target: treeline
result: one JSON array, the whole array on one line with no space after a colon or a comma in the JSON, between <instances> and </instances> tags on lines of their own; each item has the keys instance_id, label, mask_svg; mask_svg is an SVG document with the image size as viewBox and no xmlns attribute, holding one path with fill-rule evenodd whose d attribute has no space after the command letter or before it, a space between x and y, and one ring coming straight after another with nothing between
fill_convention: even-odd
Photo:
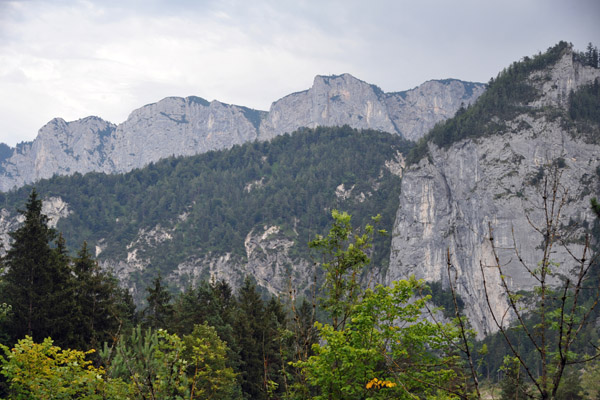
<instances>
[{"instance_id":1,"label":"treeline","mask_svg":"<svg viewBox=\"0 0 600 400\"><path fill-rule=\"evenodd\" d=\"M369 224L362 234L351 228L349 214L333 212L334 222L329 236L318 236L310 245L322 253L325 272L324 299L297 299L293 289L278 297L263 298L249 277L235 294L226 282L204 282L173 297L159 275L147 289L146 307L135 312L129 295L117 286L113 276L100 270L84 244L76 257L68 257L61 235L49 227L36 191L32 192L22 213L25 222L11 234L13 241L2 261L6 270L0 288L0 298L6 304L2 318L3 354L0 358L1 392L9 398L161 399L194 398L242 399L311 398L350 398L372 394L378 399L410 392L427 394L435 392L424 381L448 382L457 390L461 390L460 375L434 365L438 358L455 364L451 350L437 343L446 327L428 323L400 329L390 325L400 318L410 321L419 316L427 298L412 302L412 296L425 288L414 280L389 288L379 287L365 292L360 284L361 271L371 262L369 256L376 230ZM340 364L326 355L332 349L318 340L334 344L334 335L351 339L351 358L344 363L342 376L330 375ZM433 365L405 372L394 364L408 348L413 354L404 360L413 363L429 359ZM374 356L368 352L383 350L392 337L395 343L390 350L396 361L385 362L385 353ZM316 323L317 307L334 323ZM385 334L377 339L372 333L385 328ZM440 353L430 354L431 346L438 348Z\"/></svg>"},{"instance_id":2,"label":"treeline","mask_svg":"<svg viewBox=\"0 0 600 400\"><path fill-rule=\"evenodd\" d=\"M151 230L159 225L173 234L172 239L154 247L139 243L138 254L152 263L139 283L144 288L159 271L166 275L187 257L230 253L245 257L244 240L249 231L259 224L278 225L285 234L296 242L291 252L300 257L308 257L307 241L315 234L326 230L331 222L323 211L332 207L342 208L352 213L357 224L367 224L370 216L378 213L382 214L382 227L391 230L398 205L399 177L392 174L384 164L402 153L407 153L412 144L396 135L373 131L360 131L346 127L318 128L278 137L269 142L256 142L191 157L169 158L123 175L91 174L56 177L36 183L36 189L42 198L58 196L68 203L71 214L61 219L57 228L62 232L69 248L81 247L81 238L86 238L90 248L103 247L102 259L124 259L127 255L127 245L134 241L140 229ZM0 196L0 204L12 211L25 202L31 190L30 186ZM390 237L377 239L377 265L386 265L389 254ZM336 189L342 183L346 190L353 188L351 194L345 198L336 196Z\"/></svg>"},{"instance_id":3,"label":"treeline","mask_svg":"<svg viewBox=\"0 0 600 400\"><path fill-rule=\"evenodd\" d=\"M583 129L579 131L584 131L593 132L589 135L592 139L595 137L597 141L600 136L600 83L598 77L593 84L587 85L574 92L571 93L569 100L569 115L571 119L577 123L587 123Z\"/></svg>"},{"instance_id":4,"label":"treeline","mask_svg":"<svg viewBox=\"0 0 600 400\"><path fill-rule=\"evenodd\" d=\"M587 47L585 52L574 52L573 57L574 61L580 62L581 64L595 68L600 68L600 58L597 46L595 46L590 42Z\"/></svg>"},{"instance_id":5,"label":"treeline","mask_svg":"<svg viewBox=\"0 0 600 400\"><path fill-rule=\"evenodd\" d=\"M350 214L333 210L333 223L328 235L318 235L308 245L322 255L323 280L319 297L298 298L293 288L277 297L263 298L249 277L235 293L225 281L203 282L173 297L158 274L146 291L146 307L134 311L130 296L116 285L114 277L100 270L84 244L76 257L68 257L61 235L48 227L48 218L41 213L41 202L33 190L23 211L24 223L11 234L14 243L2 259L5 269L0 286L2 342L0 360L0 393L8 399L52 398L115 399L345 399L484 398L478 376L490 375L485 356L502 357L502 365L491 372L503 371L501 400L530 398L593 399L600 363L592 363L598 355L593 311L598 299L598 271L582 259L582 281L571 286L568 280L564 289L540 289L547 295L546 314L539 314L539 292L533 292L527 303L534 307L533 318L510 329L508 343L519 348L517 353L495 353L497 335L487 342L477 344L461 313L460 299L433 283L432 290L447 307L446 317L456 316L452 322L438 322L426 284L413 278L386 285L366 285L361 280L362 272L370 266L374 237L387 233L379 227L380 215L360 231L352 227ZM554 347L548 347L550 369L534 372L542 359L529 358L532 353L517 336L534 329L561 350L560 358ZM534 384L527 383L523 369L532 375ZM577 333L573 336L563 336L574 327ZM558 371L562 359L568 368ZM571 361L586 369L569 367ZM581 288L592 289L579 297ZM593 210L600 216L596 201Z\"/></svg>"},{"instance_id":6,"label":"treeline","mask_svg":"<svg viewBox=\"0 0 600 400\"><path fill-rule=\"evenodd\" d=\"M415 163L422 159L428 152L427 144L431 142L440 147L448 147L461 140L468 138L483 137L507 132L506 121L510 121L520 114L534 113L539 111L528 106L539 94L529 81L530 75L536 71L542 71L557 62L572 45L562 41L543 53L530 57L524 57L521 61L512 63L509 67L500 72L496 78L491 79L486 90L475 103L467 107L461 107L457 112L454 117L438 124L426 135L420 140L407 156L407 164ZM588 118L598 112L598 102L593 97L593 88L584 88L571 95L569 114L564 117L574 119ZM592 65L593 56L588 47L588 53L573 53L576 61L582 62L586 65ZM596 69L597 67L597 48L596 50ZM582 107L581 113L577 110Z\"/></svg>"}]
</instances>

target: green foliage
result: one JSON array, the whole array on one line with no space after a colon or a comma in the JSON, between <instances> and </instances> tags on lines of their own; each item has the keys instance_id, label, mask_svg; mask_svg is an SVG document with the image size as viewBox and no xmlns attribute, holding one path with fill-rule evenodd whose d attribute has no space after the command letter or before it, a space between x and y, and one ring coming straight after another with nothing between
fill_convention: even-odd
<instances>
[{"instance_id":1,"label":"green foliage","mask_svg":"<svg viewBox=\"0 0 600 400\"><path fill-rule=\"evenodd\" d=\"M298 363L307 374L309 383L320 390L320 395L315 399L410 398L435 395L438 390L456 390L456 381L460 373L457 369L458 359L452 355L448 346L448 339L456 334L452 326L442 326L422 320L426 298L414 298L415 291L423 289L423 283L414 280L394 282L392 287L377 286L374 290L367 290L360 302L354 306L352 316L343 330L336 330L333 325L317 323L322 343L313 345L315 354L306 361Z\"/></svg>"},{"instance_id":2,"label":"green foliage","mask_svg":"<svg viewBox=\"0 0 600 400\"><path fill-rule=\"evenodd\" d=\"M36 192L32 191L23 214L25 219L22 225L10 234L13 240L11 247L3 259L4 265L9 268L3 279L1 293L6 304L10 304L10 311L2 322L4 331L8 337L6 341L12 343L27 335L38 341L50 336L62 347L88 348L97 346L110 339L131 316L133 307L131 299L124 290L119 288L116 279L110 274L101 270L90 254L85 243L77 258L72 259L69 255L63 237L48 226L48 217L41 213L41 203Z\"/></svg>"},{"instance_id":3,"label":"green foliage","mask_svg":"<svg viewBox=\"0 0 600 400\"><path fill-rule=\"evenodd\" d=\"M104 370L93 366L91 361L85 359L92 351L84 352L76 350L63 350L59 347L55 346L50 338L45 339L41 344L34 343L31 337L27 336L19 341L11 351L3 345L4 357L0 356L1 367L0 372L5 378L9 395L8 399L76 399L98 400L107 398L114 399L126 399L129 391L127 385L119 379L106 379Z\"/></svg>"},{"instance_id":4,"label":"green foliage","mask_svg":"<svg viewBox=\"0 0 600 400\"><path fill-rule=\"evenodd\" d=\"M168 326L171 319L174 313L173 306L171 303L171 295L163 283L160 273L154 280L152 286L147 288L148 296L146 297L147 305L143 312L143 321L145 326L156 329Z\"/></svg>"},{"instance_id":5,"label":"green foliage","mask_svg":"<svg viewBox=\"0 0 600 400\"><path fill-rule=\"evenodd\" d=\"M324 258L321 267L325 273L324 292L325 297L322 301L322 306L331 316L335 330L342 329L353 307L358 300L361 292L360 279L366 266L371 262L367 254L372 245L374 230L373 225L367 225L364 234L355 234L350 223L351 217L348 213L332 210L332 216L334 221L327 238L319 235L309 243L309 247L320 250Z\"/></svg>"},{"instance_id":6,"label":"green foliage","mask_svg":"<svg viewBox=\"0 0 600 400\"><path fill-rule=\"evenodd\" d=\"M518 360L514 357L506 356L504 359L504 363L501 369L504 373L504 376L500 384L501 390L501 400L526 400L531 396L525 383L524 376L524 372Z\"/></svg>"},{"instance_id":7,"label":"green foliage","mask_svg":"<svg viewBox=\"0 0 600 400\"><path fill-rule=\"evenodd\" d=\"M67 342L72 328L65 326L65 312L69 309L72 298L69 292L73 284L68 267L68 260L65 254L64 242L60 241L55 250L50 245L56 238L56 232L48 226L48 219L41 211L42 204L34 190L30 194L25 210L20 211L25 220L21 227L9 234L13 240L11 247L3 258L3 262L8 270L4 278L3 298L6 303L10 304L12 309L5 327L13 341L28 335L40 340L49 336L55 336L61 344Z\"/></svg>"},{"instance_id":8,"label":"green foliage","mask_svg":"<svg viewBox=\"0 0 600 400\"><path fill-rule=\"evenodd\" d=\"M504 133L507 129L503 121L508 121L521 113L529 113L533 111L528 105L538 95L537 91L528 80L532 72L541 71L557 62L570 47L568 43L560 41L557 45L548 49L545 53L531 57L525 57L519 62L514 62L511 66L499 73L496 79L491 79L486 90L472 106L459 109L454 117L438 124L425 136L420 140L415 148L411 150L407 158L407 164L416 163L428 154L427 144L431 142L441 147L448 147L462 139L480 137Z\"/></svg>"},{"instance_id":9,"label":"green foliage","mask_svg":"<svg viewBox=\"0 0 600 400\"><path fill-rule=\"evenodd\" d=\"M233 327L236 342L239 353L240 383L244 397L258 400L267 398L271 395L284 393L285 388L281 372L284 361L280 349L280 335L283 331L279 328L286 325L286 316L281 303L273 297L269 302L264 302L251 279L247 278L237 294L235 316Z\"/></svg>"},{"instance_id":10,"label":"green foliage","mask_svg":"<svg viewBox=\"0 0 600 400\"><path fill-rule=\"evenodd\" d=\"M428 282L427 284L429 291L431 295L431 299L432 303L441 308L444 316L451 319L455 317L455 309L454 300L452 296L452 291L449 289L444 289L441 282ZM464 306L464 302L460 296L461 295L456 294L459 314L463 312Z\"/></svg>"},{"instance_id":11,"label":"green foliage","mask_svg":"<svg viewBox=\"0 0 600 400\"><path fill-rule=\"evenodd\" d=\"M585 132L585 138L597 144L600 139L600 83L598 77L593 84L582 86L576 91L570 93L569 100L569 116L576 124L580 132Z\"/></svg>"},{"instance_id":12,"label":"green foliage","mask_svg":"<svg viewBox=\"0 0 600 400\"><path fill-rule=\"evenodd\" d=\"M185 349L183 355L189 364L187 372L191 386L189 398L209 399L213 398L221 400L232 399L239 397L239 388L236 382L236 375L231 367L227 367L227 359L228 351L227 344L219 338L215 329L207 324L194 325L193 332L189 335L184 336L183 341Z\"/></svg>"},{"instance_id":13,"label":"green foliage","mask_svg":"<svg viewBox=\"0 0 600 400\"><path fill-rule=\"evenodd\" d=\"M68 248L78 248L85 239L91 248L99 245L104 249L99 258L126 258L128 250L127 245L134 241L140 229L149 232L158 225L172 233L172 239L157 243L138 243L138 258L151 260L151 265L141 273L139 285L143 290L160 271L166 276L177 264L190 257L230 253L242 258L246 256L244 240L249 231L258 226L276 225L296 243L289 251L295 256L310 258L306 243L315 233L327 230L331 221L323 211L338 207L352 212L355 222L365 225L371 216L381 212L381 227L390 231L397 211L400 178L390 173L385 166L385 161L394 159L398 151L405 153L413 145L395 135L373 131L357 131L346 126L339 128L319 128L276 137L271 142L257 142L191 157L169 158L123 175L108 175L97 173L58 177L35 183L41 196L59 196L68 204L72 213L59 221L58 228L63 232ZM385 268L389 258L390 236L375 238L376 265ZM27 187L7 194L0 193L0 201L10 208L22 203L31 189ZM336 197L336 189L342 182L347 190L353 187L350 197L345 199Z\"/></svg>"},{"instance_id":14,"label":"green foliage","mask_svg":"<svg viewBox=\"0 0 600 400\"><path fill-rule=\"evenodd\" d=\"M305 373L307 382L317 390L316 399L360 399L407 398L436 396L438 392L455 393L461 389L457 383L460 372L458 366L459 359L452 354L451 348L457 337L457 331L453 325L441 325L427 321L423 318L425 305L431 296L415 297L416 292L424 291L424 283L413 279L396 282L390 287L378 285L375 289L360 290L359 279L362 269L371 261L366 253L370 248L374 230L373 226L366 226L364 235L353 232L349 215L333 210L334 223L327 237L318 236L310 245L324 252L325 262L321 264L326 273L323 292L326 296L322 303L331 316L333 324L315 323L320 335L320 342L313 345L314 356L292 363Z\"/></svg>"},{"instance_id":15,"label":"green foliage","mask_svg":"<svg viewBox=\"0 0 600 400\"><path fill-rule=\"evenodd\" d=\"M192 333L181 338L162 329L156 330L148 329L144 331L140 326L134 328L129 336L123 336L114 348L106 346L100 355L107 366L107 373L110 377L122 380L129 383L134 398L147 399L228 399L238 398L239 391L235 379L235 374L232 369L226 366L227 345L218 338L214 328L204 325L196 325Z\"/></svg>"},{"instance_id":16,"label":"green foliage","mask_svg":"<svg viewBox=\"0 0 600 400\"><path fill-rule=\"evenodd\" d=\"M131 297L127 291L119 287L116 278L111 274L101 269L88 250L87 243L84 242L79 252L72 262L72 273L75 280L73 299L74 309L67 314L74 326L74 334L70 344L76 348L99 348L104 342L113 340L120 329L128 327L128 323L132 320L135 309Z\"/></svg>"}]
</instances>

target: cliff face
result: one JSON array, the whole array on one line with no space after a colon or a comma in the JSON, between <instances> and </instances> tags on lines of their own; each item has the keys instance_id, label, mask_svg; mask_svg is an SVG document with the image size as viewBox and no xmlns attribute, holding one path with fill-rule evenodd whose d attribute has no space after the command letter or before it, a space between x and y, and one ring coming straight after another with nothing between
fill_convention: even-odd
<instances>
[{"instance_id":1,"label":"cliff face","mask_svg":"<svg viewBox=\"0 0 600 400\"><path fill-rule=\"evenodd\" d=\"M76 172L84 173L93 171L108 172L113 170L107 162L106 144L110 141L110 137L116 126L97 117L89 117L73 122L66 122L60 118L54 119L40 129L37 137L33 142L20 144L13 150L12 155L3 161L0 165L0 190L4 191L41 179L51 177L56 174L61 175L72 174Z\"/></svg>"},{"instance_id":2,"label":"cliff face","mask_svg":"<svg viewBox=\"0 0 600 400\"><path fill-rule=\"evenodd\" d=\"M402 92L385 93L375 86L359 80L348 74L337 76L316 76L311 89L301 92L288 95L274 103L260 128L260 139L267 139L302 127L331 126L338 126L346 124L359 129L373 129L399 134L410 140L417 140L430 130L436 123L453 116L462 104L467 105L472 103L485 91L485 85L455 80L435 80L426 82L414 89Z\"/></svg>"},{"instance_id":3,"label":"cliff face","mask_svg":"<svg viewBox=\"0 0 600 400\"><path fill-rule=\"evenodd\" d=\"M565 227L590 223L589 200L598 182L597 169L600 164L600 145L584 142L558 115L566 113L567 93L600 77L599 70L573 63L572 53L568 50L552 68L533 73L528 82L540 92L536 100L526 105L531 112L521 114L507 124L506 133L460 141L445 149L430 145L429 156L404 171L399 208L394 226L388 282L411 275L430 281L441 281L447 286L447 250L456 269L458 291L465 301L467 316L481 335L497 330L487 308L480 265L484 265L491 304L497 315L504 315L506 300L501 290L497 270L489 266L494 265L488 232L489 226L493 228L493 237L512 290L531 290L535 282L519 262L514 250L515 245L527 265L534 270L542 256L540 248L543 239L528 221L543 227L544 219L542 185L550 170L548 164L559 165L561 187L568 191L568 200L562 210L561 220ZM557 246L551 258L559 271L568 275L574 261L564 248ZM581 245L575 242L568 246L576 254L580 254ZM582 233L575 229L574 235Z\"/></svg>"},{"instance_id":4,"label":"cliff face","mask_svg":"<svg viewBox=\"0 0 600 400\"><path fill-rule=\"evenodd\" d=\"M264 140L305 127L348 125L355 128L370 128L403 135L408 139L415 140L421 137L436 123L453 115L462 103L470 104L484 91L485 85L452 80L428 82L410 91L397 93L384 93L378 88L346 74L332 77L316 76L312 89L287 96L273 103L269 113L214 101L209 102L197 97L170 97L133 111L125 122L117 126L94 116L72 122L56 118L40 129L38 136L33 142L21 144L0 162L0 190L4 191L51 176L95 171L109 173L130 171L169 156L192 155L225 148L257 139Z\"/></svg>"}]
</instances>

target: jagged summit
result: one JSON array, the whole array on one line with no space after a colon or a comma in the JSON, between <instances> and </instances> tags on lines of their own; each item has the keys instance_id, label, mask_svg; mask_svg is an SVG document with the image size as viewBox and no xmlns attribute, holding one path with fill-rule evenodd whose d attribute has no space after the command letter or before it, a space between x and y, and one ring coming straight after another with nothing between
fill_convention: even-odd
<instances>
[{"instance_id":1,"label":"jagged summit","mask_svg":"<svg viewBox=\"0 0 600 400\"><path fill-rule=\"evenodd\" d=\"M419 87L400 94L382 92L378 87L360 80L349 74L332 76L316 76L312 87L302 92L294 93L274 102L268 112L196 97L168 97L132 111L126 121L117 126L94 116L71 122L56 118L41 128L35 141L18 145L18 150L3 148L0 160L0 190L4 191L51 176L96 171L110 173L130 171L169 156L192 155L225 148L257 139L264 140L305 127L348 125L355 128L371 128L401 135L408 139L415 140L422 136L436 123L453 115L462 103L471 104L485 89L485 85L458 81L430 81Z\"/></svg>"}]
</instances>

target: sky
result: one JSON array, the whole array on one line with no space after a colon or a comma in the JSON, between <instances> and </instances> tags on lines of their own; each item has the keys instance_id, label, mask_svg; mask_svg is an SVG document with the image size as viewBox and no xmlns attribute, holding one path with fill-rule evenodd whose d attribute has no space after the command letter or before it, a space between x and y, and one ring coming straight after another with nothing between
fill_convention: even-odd
<instances>
[{"instance_id":1,"label":"sky","mask_svg":"<svg viewBox=\"0 0 600 400\"><path fill-rule=\"evenodd\" d=\"M0 141L12 146L19 142L33 140L42 126L56 116L70 121L94 115L117 124L125 121L131 111L169 96L195 96L265 110L275 101L288 94L310 88L315 76L349 73L388 92L408 90L430 79L456 78L468 81L487 82L512 62L544 51L561 40L573 43L576 49L584 50L589 41L600 46L600 0L418 0L251 0L80 0L0 0Z\"/></svg>"}]
</instances>

